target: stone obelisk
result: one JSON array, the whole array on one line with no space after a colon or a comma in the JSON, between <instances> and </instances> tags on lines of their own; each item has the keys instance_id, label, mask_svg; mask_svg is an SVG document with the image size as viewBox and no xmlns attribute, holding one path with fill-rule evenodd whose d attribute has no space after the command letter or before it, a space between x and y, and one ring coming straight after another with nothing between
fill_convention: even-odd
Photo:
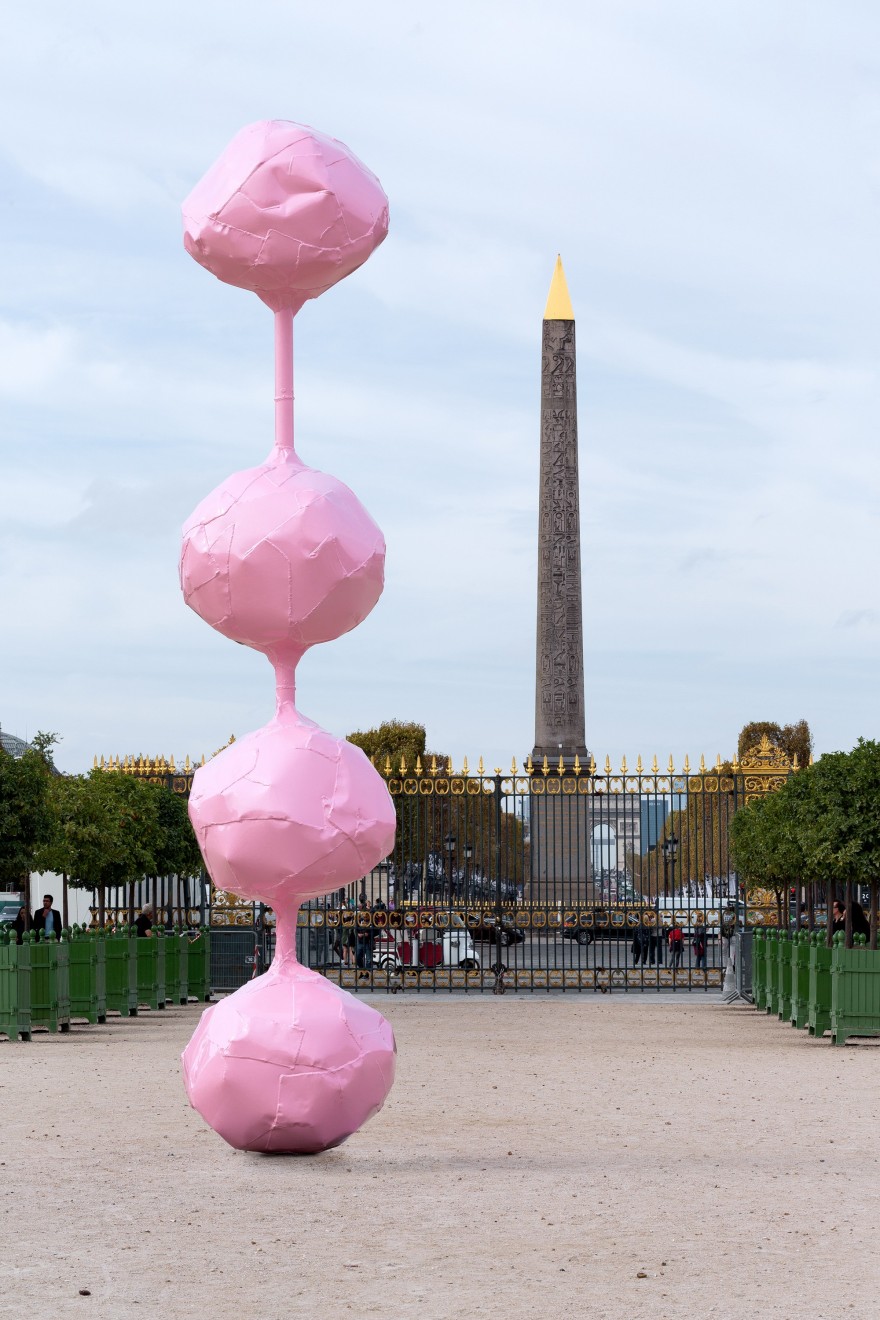
<instances>
[{"instance_id":1,"label":"stone obelisk","mask_svg":"<svg viewBox=\"0 0 880 1320\"><path fill-rule=\"evenodd\" d=\"M558 256L543 317L541 387L535 742L531 757L539 768L547 756L552 771L558 772L560 755L569 770L577 755L586 770L589 759L585 741L582 597L580 547L575 321L561 260Z\"/></svg>"}]
</instances>

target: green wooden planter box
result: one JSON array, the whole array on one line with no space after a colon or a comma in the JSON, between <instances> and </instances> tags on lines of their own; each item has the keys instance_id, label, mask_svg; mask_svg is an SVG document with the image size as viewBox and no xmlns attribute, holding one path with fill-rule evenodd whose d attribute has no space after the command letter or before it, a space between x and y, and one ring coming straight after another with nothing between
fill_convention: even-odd
<instances>
[{"instance_id":1,"label":"green wooden planter box","mask_svg":"<svg viewBox=\"0 0 880 1320\"><path fill-rule=\"evenodd\" d=\"M188 996L203 1002L210 1002L210 933L203 929L194 937L190 935L184 937L187 941L188 983Z\"/></svg>"},{"instance_id":2,"label":"green wooden planter box","mask_svg":"<svg viewBox=\"0 0 880 1320\"><path fill-rule=\"evenodd\" d=\"M766 983L765 960L766 943L763 930L754 930L752 950L752 991L754 1004L758 1011L764 1011L766 1007Z\"/></svg>"},{"instance_id":3,"label":"green wooden planter box","mask_svg":"<svg viewBox=\"0 0 880 1320\"><path fill-rule=\"evenodd\" d=\"M106 1011L118 1012L124 1016L135 1016L137 1012L137 962L132 939L127 928L111 935L98 935L105 947L105 999Z\"/></svg>"},{"instance_id":4,"label":"green wooden planter box","mask_svg":"<svg viewBox=\"0 0 880 1320\"><path fill-rule=\"evenodd\" d=\"M791 1015L792 991L792 943L788 932L780 932L777 938L777 1009L778 1019L789 1023Z\"/></svg>"},{"instance_id":5,"label":"green wooden planter box","mask_svg":"<svg viewBox=\"0 0 880 1320\"><path fill-rule=\"evenodd\" d=\"M163 931L161 941L164 949L165 975L164 981L166 1002L177 1003L180 998L180 947L178 938L175 932Z\"/></svg>"},{"instance_id":6,"label":"green wooden planter box","mask_svg":"<svg viewBox=\"0 0 880 1320\"><path fill-rule=\"evenodd\" d=\"M807 1028L809 1016L809 992L811 939L808 931L800 931L791 944L792 964L792 991L790 1023L798 1029Z\"/></svg>"},{"instance_id":7,"label":"green wooden planter box","mask_svg":"<svg viewBox=\"0 0 880 1320\"><path fill-rule=\"evenodd\" d=\"M831 964L832 950L826 946L824 932L816 931L813 935L810 949L809 984L808 1028L811 1035L822 1036L831 1028Z\"/></svg>"},{"instance_id":8,"label":"green wooden planter box","mask_svg":"<svg viewBox=\"0 0 880 1320\"><path fill-rule=\"evenodd\" d=\"M162 936L149 935L142 937L133 936L134 956L137 968L137 1005L146 1005L155 1010L160 1009L160 992L161 994L161 1008L164 1009L164 949ZM160 988L160 950L161 952L161 991Z\"/></svg>"},{"instance_id":9,"label":"green wooden planter box","mask_svg":"<svg viewBox=\"0 0 880 1320\"><path fill-rule=\"evenodd\" d=\"M71 1017L85 1018L94 1024L106 1018L106 1001L104 1005L104 1018L99 1017L97 976L98 944L85 930L75 927L69 932L69 984Z\"/></svg>"},{"instance_id":10,"label":"green wooden planter box","mask_svg":"<svg viewBox=\"0 0 880 1320\"><path fill-rule=\"evenodd\" d=\"M880 950L870 950L862 943L848 950L839 934L832 951L831 972L831 1029L833 1042L840 1046L851 1036L880 1036Z\"/></svg>"},{"instance_id":11,"label":"green wooden planter box","mask_svg":"<svg viewBox=\"0 0 880 1320\"><path fill-rule=\"evenodd\" d=\"M31 932L31 1027L46 1027L51 1032L68 1032L70 1028L70 1000L69 945L63 936L58 942L53 935L47 940L43 937L34 940Z\"/></svg>"},{"instance_id":12,"label":"green wooden planter box","mask_svg":"<svg viewBox=\"0 0 880 1320\"><path fill-rule=\"evenodd\" d=\"M30 961L31 957L31 946L29 941L18 946L14 932L3 931L0 935L0 1030L8 1035L11 1040L30 1040L31 1033Z\"/></svg>"},{"instance_id":13,"label":"green wooden planter box","mask_svg":"<svg viewBox=\"0 0 880 1320\"><path fill-rule=\"evenodd\" d=\"M177 928L173 937L177 946L179 977L179 992L177 1001L182 1005L187 1005L189 993L188 984L189 971L188 942L187 937Z\"/></svg>"},{"instance_id":14,"label":"green wooden planter box","mask_svg":"<svg viewBox=\"0 0 880 1320\"><path fill-rule=\"evenodd\" d=\"M777 949L777 939L775 932L765 936L765 1010L767 1014L773 1014L777 1012L777 979L778 969L776 953Z\"/></svg>"}]
</instances>

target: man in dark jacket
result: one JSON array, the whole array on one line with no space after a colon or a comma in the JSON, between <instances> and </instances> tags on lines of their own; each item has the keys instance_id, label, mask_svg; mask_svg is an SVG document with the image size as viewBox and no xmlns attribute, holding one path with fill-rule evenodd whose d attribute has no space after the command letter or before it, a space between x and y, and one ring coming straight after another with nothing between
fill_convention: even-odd
<instances>
[{"instance_id":1,"label":"man in dark jacket","mask_svg":"<svg viewBox=\"0 0 880 1320\"><path fill-rule=\"evenodd\" d=\"M149 937L153 926L153 908L151 904L146 904L134 923L138 937Z\"/></svg>"},{"instance_id":2,"label":"man in dark jacket","mask_svg":"<svg viewBox=\"0 0 880 1320\"><path fill-rule=\"evenodd\" d=\"M44 895L42 908L35 911L33 916L32 927L35 933L44 937L53 934L56 939L60 939L62 928L62 919L60 913L52 907L54 897L50 894Z\"/></svg>"}]
</instances>

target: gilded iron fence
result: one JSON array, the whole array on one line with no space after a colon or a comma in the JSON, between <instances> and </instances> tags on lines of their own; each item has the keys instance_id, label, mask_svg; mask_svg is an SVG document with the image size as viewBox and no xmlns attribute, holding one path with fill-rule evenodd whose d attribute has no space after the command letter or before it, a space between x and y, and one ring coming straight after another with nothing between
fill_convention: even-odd
<instances>
[{"instance_id":1,"label":"gilded iron fence","mask_svg":"<svg viewBox=\"0 0 880 1320\"><path fill-rule=\"evenodd\" d=\"M795 768L765 740L740 761L675 765L611 763L512 764L508 771L418 762L380 765L396 807L398 826L393 854L356 883L300 910L299 959L349 989L404 991L709 990L721 987L731 934L736 928L775 925L780 915L773 894L752 894L745 905L729 853L729 824L735 811L752 797L777 789ZM224 988L232 988L265 968L272 954L272 912L211 889L210 922L224 960ZM161 778L178 792L188 792L192 777L150 761L118 766L123 772Z\"/></svg>"}]
</instances>

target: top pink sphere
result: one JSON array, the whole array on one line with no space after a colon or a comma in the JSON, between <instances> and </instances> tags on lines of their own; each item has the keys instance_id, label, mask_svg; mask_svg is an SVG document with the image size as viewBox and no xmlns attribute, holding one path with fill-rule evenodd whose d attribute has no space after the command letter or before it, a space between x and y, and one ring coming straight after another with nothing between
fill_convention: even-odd
<instances>
[{"instance_id":1,"label":"top pink sphere","mask_svg":"<svg viewBox=\"0 0 880 1320\"><path fill-rule=\"evenodd\" d=\"M360 266L387 235L389 203L379 181L342 143L302 125L278 120L258 122L241 129L183 203L184 243L189 254L221 280L257 293L275 311L290 307L294 312Z\"/></svg>"}]
</instances>

